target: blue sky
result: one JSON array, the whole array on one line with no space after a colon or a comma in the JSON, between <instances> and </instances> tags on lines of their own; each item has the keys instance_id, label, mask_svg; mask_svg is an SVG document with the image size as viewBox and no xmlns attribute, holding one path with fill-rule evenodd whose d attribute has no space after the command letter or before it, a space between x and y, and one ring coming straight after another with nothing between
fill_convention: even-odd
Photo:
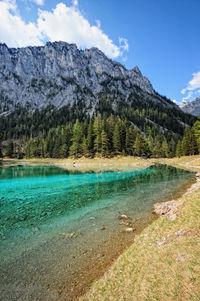
<instances>
[{"instance_id":1,"label":"blue sky","mask_svg":"<svg viewBox=\"0 0 200 301\"><path fill-rule=\"evenodd\" d=\"M0 41L11 47L18 47L43 44L47 41L63 40L72 43L76 43L79 48L89 48L93 46L98 47L113 59L122 62L129 70L138 65L143 74L148 77L157 91L162 94L179 103L184 100L190 101L200 95L200 0L128 0L124 1L118 0L65 0L61 1L51 0L0 0Z\"/></svg>"}]
</instances>

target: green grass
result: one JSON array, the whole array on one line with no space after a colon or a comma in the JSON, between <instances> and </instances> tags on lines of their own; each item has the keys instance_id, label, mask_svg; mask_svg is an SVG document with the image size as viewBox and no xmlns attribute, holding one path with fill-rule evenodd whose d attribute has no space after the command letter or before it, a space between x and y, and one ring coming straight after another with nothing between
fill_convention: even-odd
<instances>
[{"instance_id":1,"label":"green grass","mask_svg":"<svg viewBox=\"0 0 200 301\"><path fill-rule=\"evenodd\" d=\"M119 300L145 300L149 301L154 300L184 300L200 300L200 187L187 195L181 196L185 203L179 208L180 214L175 221L169 221L165 216L161 216L144 230L141 234L136 237L133 245L118 258L109 270L105 273L104 277L96 281L86 295L81 297L79 301L92 300L96 301ZM199 156L188 157L163 160L168 164L194 170L199 170ZM180 235L180 230L183 230Z\"/></svg>"}]
</instances>

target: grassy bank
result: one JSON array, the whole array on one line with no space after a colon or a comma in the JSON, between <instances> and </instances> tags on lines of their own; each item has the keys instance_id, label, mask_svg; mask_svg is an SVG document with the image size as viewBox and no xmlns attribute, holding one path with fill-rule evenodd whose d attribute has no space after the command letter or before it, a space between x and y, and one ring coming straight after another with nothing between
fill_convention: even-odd
<instances>
[{"instance_id":1,"label":"grassy bank","mask_svg":"<svg viewBox=\"0 0 200 301\"><path fill-rule=\"evenodd\" d=\"M186 194L180 198L184 201L179 210L179 214L175 221L169 221L165 216L161 216L144 230L141 234L137 236L133 245L119 257L109 270L105 273L104 277L94 283L88 293L84 296L80 298L80 301L92 300L96 301L111 300L182 300L200 300L200 181ZM156 160L156 162L164 163L178 167L200 172L200 156L186 157L160 160Z\"/></svg>"},{"instance_id":2,"label":"grassy bank","mask_svg":"<svg viewBox=\"0 0 200 301\"><path fill-rule=\"evenodd\" d=\"M119 170L123 169L127 169L131 168L132 169L145 168L151 165L153 161L148 159L144 159L137 157L129 157L131 156L124 157L118 156L120 157L106 158L100 158L96 157L92 159L85 158L75 159L70 158L64 159L53 159L49 158L43 159L36 158L32 159L24 159L20 160L14 159L4 159L2 163L5 166L20 164L39 165L49 165L56 166L68 169L100 170L119 169Z\"/></svg>"}]
</instances>

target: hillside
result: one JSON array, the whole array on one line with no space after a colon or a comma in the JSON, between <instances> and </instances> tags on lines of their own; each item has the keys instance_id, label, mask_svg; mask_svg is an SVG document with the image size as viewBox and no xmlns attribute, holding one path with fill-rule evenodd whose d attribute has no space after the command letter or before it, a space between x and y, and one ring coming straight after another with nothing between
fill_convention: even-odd
<instances>
[{"instance_id":1,"label":"hillside","mask_svg":"<svg viewBox=\"0 0 200 301\"><path fill-rule=\"evenodd\" d=\"M88 136L89 124L91 120L92 141L94 145L98 130L95 131L95 119L98 115L99 125L99 137L104 135L96 149L92 146L93 152L98 152L103 143L106 143L106 152L133 154L133 150L127 150L126 140L132 135L131 146L136 139L136 133L132 133L132 129L149 141L153 148L157 144L157 150L162 143L164 134L166 141L171 143L172 154L175 150L175 145L183 134L185 127L192 126L196 118L181 111L179 107L171 101L154 90L151 83L141 72L138 67L128 70L122 65L108 58L97 48L79 50L76 45L63 42L48 43L43 47L8 48L5 44L0 44L0 139L5 145L10 138L16 142L15 153L24 152L24 144L29 140L37 137L40 141L34 142L37 149L42 142L41 148L48 148L44 156L67 156L72 145L73 128L77 119L81 124L79 144L83 142L84 136L88 145ZM45 145L49 140L59 148L63 145L64 151L53 151ZM120 133L120 137L116 137L121 145L114 147L113 136L115 131ZM56 140L55 136L62 136L62 142ZM41 156L42 150L36 156ZM85 153L79 150L79 154Z\"/></svg>"}]
</instances>

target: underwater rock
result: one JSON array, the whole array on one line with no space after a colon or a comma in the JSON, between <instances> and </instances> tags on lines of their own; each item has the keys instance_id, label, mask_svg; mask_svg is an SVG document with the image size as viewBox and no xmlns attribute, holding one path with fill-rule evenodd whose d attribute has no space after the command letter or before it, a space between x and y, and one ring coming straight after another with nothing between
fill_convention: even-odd
<instances>
[{"instance_id":1,"label":"underwater rock","mask_svg":"<svg viewBox=\"0 0 200 301\"><path fill-rule=\"evenodd\" d=\"M134 229L135 223L127 220L121 220L119 224L122 225L128 226L129 227L133 227Z\"/></svg>"},{"instance_id":2,"label":"underwater rock","mask_svg":"<svg viewBox=\"0 0 200 301\"><path fill-rule=\"evenodd\" d=\"M124 214L121 214L117 217L121 220L122 219L130 219L132 218Z\"/></svg>"},{"instance_id":3,"label":"underwater rock","mask_svg":"<svg viewBox=\"0 0 200 301\"><path fill-rule=\"evenodd\" d=\"M33 227L32 230L32 232L38 232L39 230L39 228L37 227Z\"/></svg>"},{"instance_id":4,"label":"underwater rock","mask_svg":"<svg viewBox=\"0 0 200 301\"><path fill-rule=\"evenodd\" d=\"M101 230L105 230L106 229L105 226L103 226L99 229Z\"/></svg>"},{"instance_id":5,"label":"underwater rock","mask_svg":"<svg viewBox=\"0 0 200 301\"><path fill-rule=\"evenodd\" d=\"M59 235L64 238L68 239L69 238L75 238L83 233L79 232L73 232L71 233L60 233Z\"/></svg>"},{"instance_id":6,"label":"underwater rock","mask_svg":"<svg viewBox=\"0 0 200 301\"><path fill-rule=\"evenodd\" d=\"M124 231L130 233L128 232L133 232L137 229L135 228L129 227L125 229L126 230Z\"/></svg>"}]
</instances>

